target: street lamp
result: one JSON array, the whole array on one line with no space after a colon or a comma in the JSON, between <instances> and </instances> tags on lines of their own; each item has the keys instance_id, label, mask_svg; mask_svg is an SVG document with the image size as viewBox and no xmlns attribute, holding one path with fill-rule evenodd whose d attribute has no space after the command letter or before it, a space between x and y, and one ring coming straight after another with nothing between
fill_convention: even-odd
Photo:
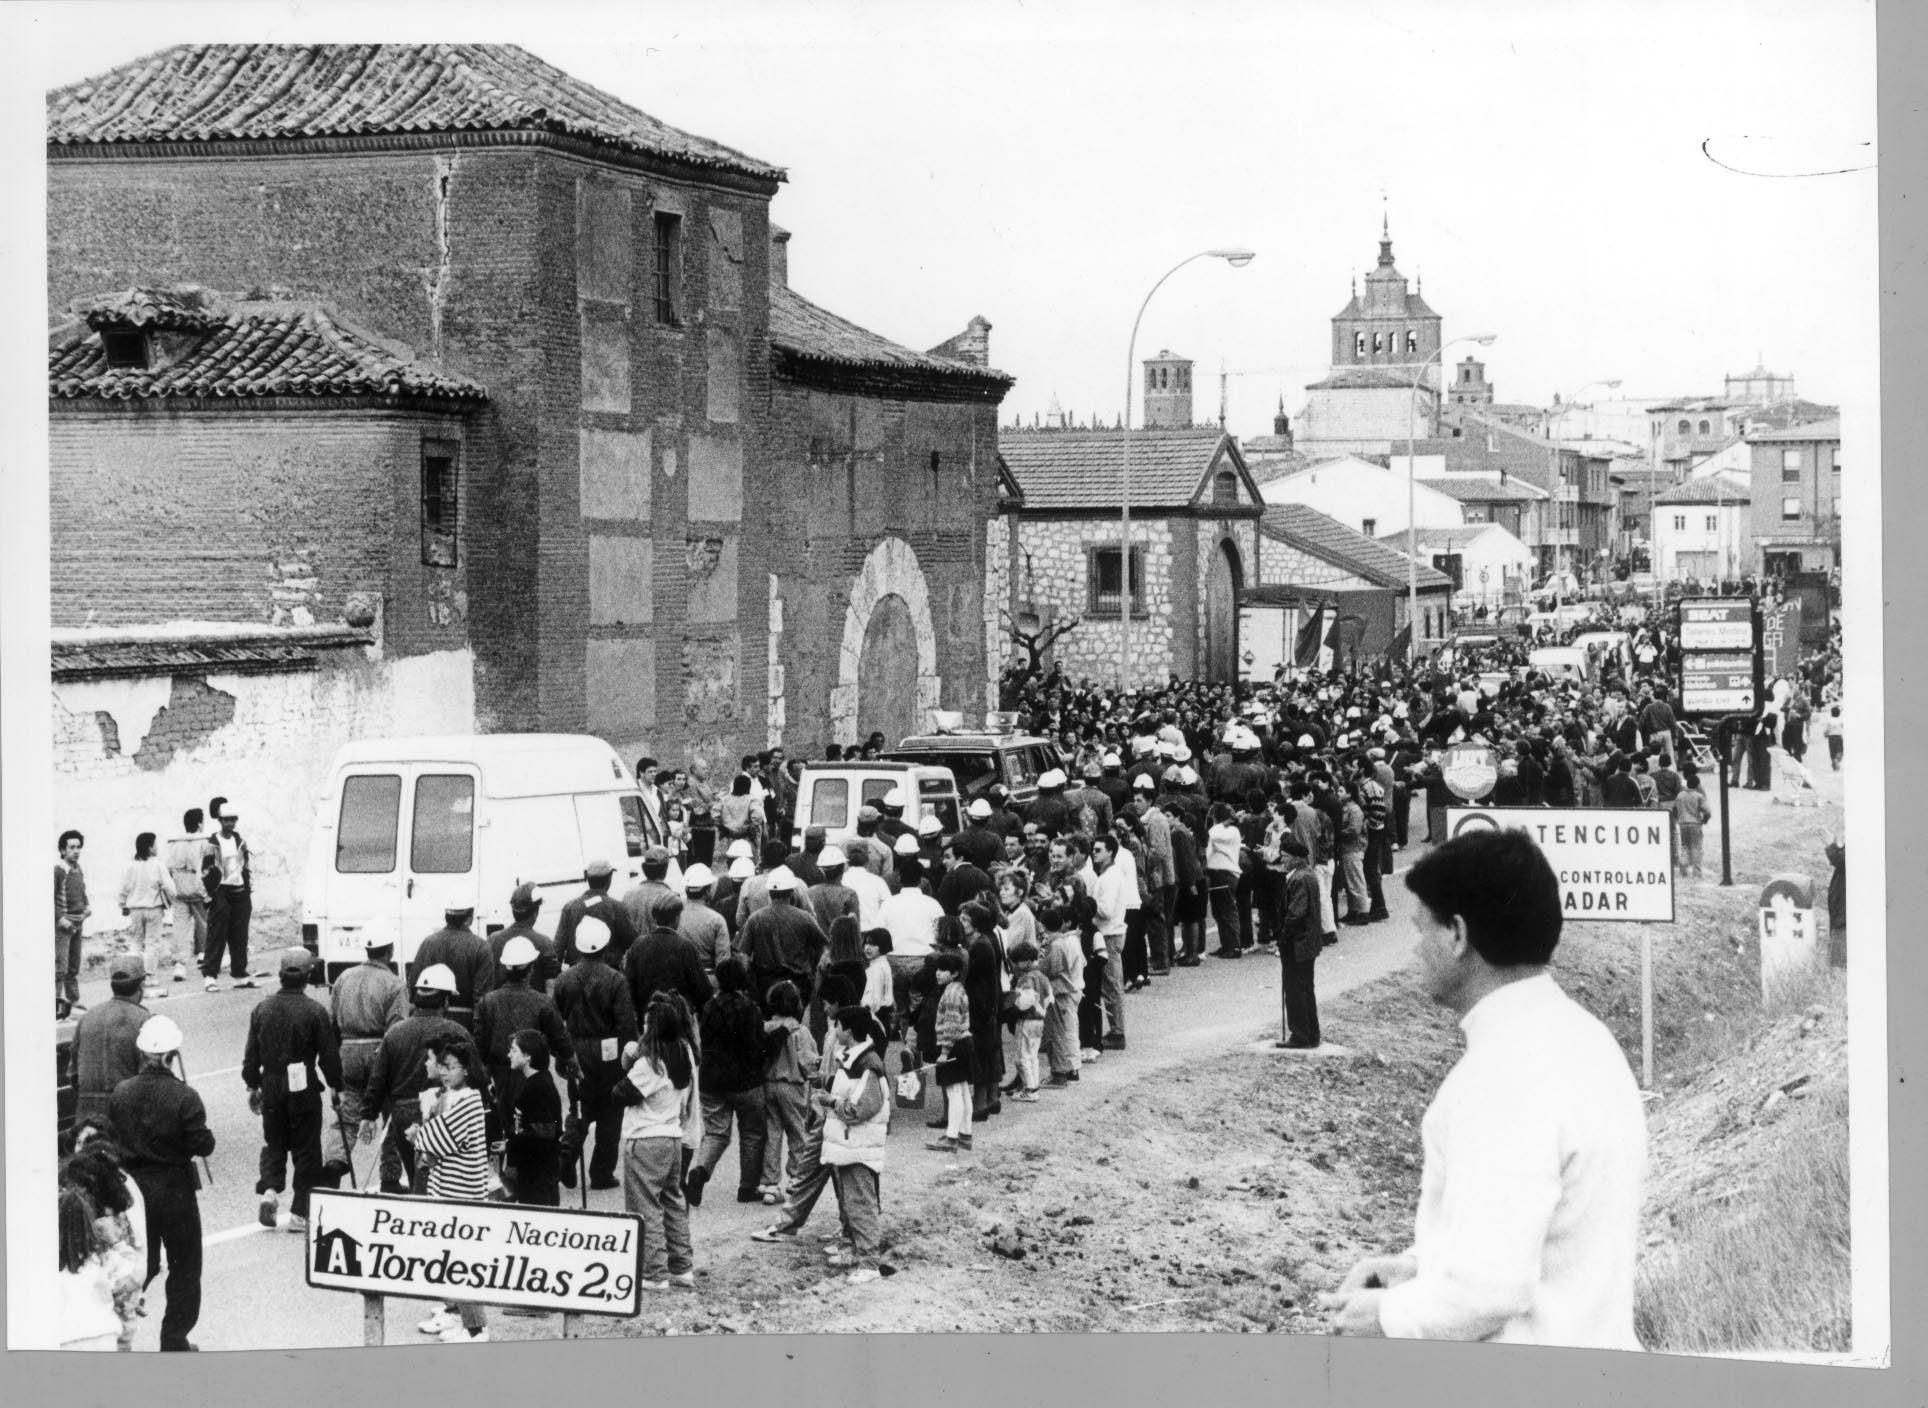
<instances>
[{"instance_id":1,"label":"street lamp","mask_svg":"<svg viewBox=\"0 0 1928 1408\"><path fill-rule=\"evenodd\" d=\"M1135 341L1144 312L1160 287L1181 268L1196 260L1209 257L1223 260L1234 268L1242 268L1253 260L1256 252L1243 247L1233 246L1208 249L1181 260L1155 283L1145 297L1135 318L1128 347L1127 391L1124 419L1123 460L1121 478L1121 641L1118 683L1121 694L1129 689L1131 673L1131 615L1132 611L1130 458L1132 429L1132 396L1136 380Z\"/></svg>"},{"instance_id":2,"label":"street lamp","mask_svg":"<svg viewBox=\"0 0 1928 1408\"><path fill-rule=\"evenodd\" d=\"M1421 365L1413 380L1409 402L1408 441L1408 599L1409 661L1417 661L1419 639L1418 632L1417 559L1418 547L1416 517L1416 405L1417 391L1426 370L1450 347L1467 342L1489 347L1496 339L1497 333L1484 332L1454 338L1442 344Z\"/></svg>"}]
</instances>

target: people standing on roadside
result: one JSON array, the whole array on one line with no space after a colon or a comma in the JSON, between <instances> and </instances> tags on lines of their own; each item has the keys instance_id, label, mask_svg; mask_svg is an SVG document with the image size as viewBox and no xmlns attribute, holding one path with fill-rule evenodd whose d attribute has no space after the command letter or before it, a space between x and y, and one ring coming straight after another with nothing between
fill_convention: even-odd
<instances>
[{"instance_id":1,"label":"people standing on roadside","mask_svg":"<svg viewBox=\"0 0 1928 1408\"><path fill-rule=\"evenodd\" d=\"M573 1047L562 1018L550 997L534 988L533 977L541 959L537 948L526 936L518 935L499 952L498 984L477 1002L473 1035L493 1092L507 1092L514 1067L514 1038L526 1031L534 1031L543 1042L543 1070L554 1066L563 1077L574 1077ZM506 1100L497 1106L504 1114L510 1107Z\"/></svg>"},{"instance_id":2,"label":"people standing on roadside","mask_svg":"<svg viewBox=\"0 0 1928 1408\"><path fill-rule=\"evenodd\" d=\"M83 1013L87 1010L79 1001L79 975L82 963L82 933L84 922L91 914L84 873L80 865L80 856L85 843L84 835L76 829L62 832L58 840L54 879L56 1021L65 1020L71 1013Z\"/></svg>"},{"instance_id":3,"label":"people standing on roadside","mask_svg":"<svg viewBox=\"0 0 1928 1408\"><path fill-rule=\"evenodd\" d=\"M1311 864L1307 848L1297 836L1287 832L1277 844L1287 864L1279 886L1279 955L1281 962L1281 1036L1276 1045L1284 1049L1314 1049L1321 1044L1315 985L1315 964L1323 946L1318 876Z\"/></svg>"},{"instance_id":4,"label":"people standing on roadside","mask_svg":"<svg viewBox=\"0 0 1928 1408\"><path fill-rule=\"evenodd\" d=\"M679 930L684 904L682 896L665 888L655 894L652 908L645 916L645 926L623 962L623 974L634 1010L645 1010L656 991L677 992L693 1014L700 1013L711 999L712 983L694 943Z\"/></svg>"},{"instance_id":5,"label":"people standing on roadside","mask_svg":"<svg viewBox=\"0 0 1928 1408\"><path fill-rule=\"evenodd\" d=\"M420 1116L407 1131L417 1158L426 1167L425 1190L429 1197L477 1202L487 1197L490 1187L487 1090L479 1056L466 1031L431 1039L424 1060L425 1079L435 1083L424 1087L419 1100ZM446 1343L485 1343L489 1340L486 1310L480 1303L464 1300L446 1302L417 1329Z\"/></svg>"},{"instance_id":6,"label":"people standing on roadside","mask_svg":"<svg viewBox=\"0 0 1928 1408\"><path fill-rule=\"evenodd\" d=\"M778 1187L779 1180L771 1176L773 1154L784 1174L781 1186L792 1191L799 1186L804 1150L810 1139L810 1087L820 1059L818 1045L802 1021L803 1003L795 985L786 981L775 984L764 997L770 1015L763 1021L764 1047L763 1091L766 1120L765 1163L759 1193L767 1204L782 1200L765 1190Z\"/></svg>"},{"instance_id":7,"label":"people standing on roadside","mask_svg":"<svg viewBox=\"0 0 1928 1408\"><path fill-rule=\"evenodd\" d=\"M408 989L392 966L393 939L377 934L367 944L364 961L346 970L332 985L330 995L331 1015L341 1061L340 1099L332 1129L325 1132L323 1174L327 1186L339 1188L341 1178L351 1170L353 1147L364 1121L378 1121L381 1115L380 1103L369 1103L367 1092L378 1052L386 1034L409 1016Z\"/></svg>"},{"instance_id":8,"label":"people standing on roadside","mask_svg":"<svg viewBox=\"0 0 1928 1408\"><path fill-rule=\"evenodd\" d=\"M140 1191L144 1210L148 1284L158 1276L164 1254L168 1269L165 1310L159 1331L162 1352L197 1350L188 1337L201 1315L203 1246L195 1158L213 1154L216 1144L201 1097L169 1067L183 1044L181 1030L169 1017L156 1015L143 1024L137 1042L142 1061L140 1072L118 1085L109 1103L109 1118L125 1169Z\"/></svg>"},{"instance_id":9,"label":"people standing on roadside","mask_svg":"<svg viewBox=\"0 0 1928 1408\"><path fill-rule=\"evenodd\" d=\"M1205 868L1209 904L1218 941L1212 955L1221 958L1235 958L1243 956L1236 895L1242 872L1243 835L1236 823L1236 815L1230 803L1220 801L1211 804L1211 825L1207 833Z\"/></svg>"},{"instance_id":10,"label":"people standing on roadside","mask_svg":"<svg viewBox=\"0 0 1928 1408\"><path fill-rule=\"evenodd\" d=\"M627 981L606 959L612 927L608 921L623 913L613 902L580 920L573 936L579 960L558 979L551 995L563 1019L580 1072L580 1085L571 1092L583 1126L564 1147L561 1176L566 1187L575 1185L574 1163L582 1151L582 1138L592 1129L596 1139L588 1170L590 1189L614 1189L624 1107L614 1098L622 1074L621 1051L638 1038L638 1024Z\"/></svg>"},{"instance_id":11,"label":"people standing on roadside","mask_svg":"<svg viewBox=\"0 0 1928 1408\"><path fill-rule=\"evenodd\" d=\"M204 887L209 896L208 936L201 969L205 992L220 991L219 975L224 956L228 959L234 987L248 989L259 986L250 971L248 950L252 903L251 850L238 831L239 810L225 799L220 799L220 830L214 835L203 876Z\"/></svg>"},{"instance_id":12,"label":"people standing on roadside","mask_svg":"<svg viewBox=\"0 0 1928 1408\"><path fill-rule=\"evenodd\" d=\"M1675 798L1674 809L1680 854L1679 873L1703 879L1704 828L1711 815L1707 798L1701 789L1699 773L1690 767L1682 774L1682 788Z\"/></svg>"},{"instance_id":13,"label":"people standing on roadside","mask_svg":"<svg viewBox=\"0 0 1928 1408\"><path fill-rule=\"evenodd\" d=\"M130 946L142 952L150 982L149 997L162 997L165 991L158 986L164 967L181 972L179 954L165 922L176 897L173 878L167 867L155 856L156 838L153 832L141 832L136 839L133 859L123 874L119 892L120 913L131 921Z\"/></svg>"},{"instance_id":14,"label":"people standing on roadside","mask_svg":"<svg viewBox=\"0 0 1928 1408\"><path fill-rule=\"evenodd\" d=\"M146 968L140 953L126 953L115 958L110 969L111 1001L83 1013L75 1027L72 1046L76 1091L76 1118L106 1119L111 1097L122 1082L139 1072L142 1062L137 1042L139 1033L151 1014L141 1001L144 994Z\"/></svg>"},{"instance_id":15,"label":"people standing on roadside","mask_svg":"<svg viewBox=\"0 0 1928 1408\"><path fill-rule=\"evenodd\" d=\"M535 949L537 956L530 975L529 985L536 993L546 992L562 969L554 940L535 927L543 901L532 883L522 882L512 893L510 900L511 925L489 935L487 941L492 963L500 970L502 952L508 944L518 937L526 939Z\"/></svg>"},{"instance_id":16,"label":"people standing on roadside","mask_svg":"<svg viewBox=\"0 0 1928 1408\"><path fill-rule=\"evenodd\" d=\"M1077 1012L1084 989L1085 950L1080 908L1089 911L1092 902L1082 894L1082 885L1067 874L1042 903L1039 919L1046 936L1046 947L1041 957L1039 970L1050 983L1052 1001L1046 1013L1041 1040L1050 1070L1047 1087L1060 1090L1080 1078L1081 1063Z\"/></svg>"},{"instance_id":17,"label":"people standing on roadside","mask_svg":"<svg viewBox=\"0 0 1928 1408\"><path fill-rule=\"evenodd\" d=\"M279 1196L287 1186L287 1165L293 1165L293 1193L285 1231L305 1233L311 1189L322 1181L323 1108L320 1082L325 1080L332 1104L339 1107L343 1075L336 1035L327 1010L306 994L313 959L304 947L285 950L279 965L279 990L259 1002L251 1012L241 1073L249 1092L249 1109L261 1119L263 1142L256 1188L260 1224L272 1230L278 1225Z\"/></svg>"},{"instance_id":18,"label":"people standing on roadside","mask_svg":"<svg viewBox=\"0 0 1928 1408\"><path fill-rule=\"evenodd\" d=\"M560 1204L560 1179L562 1106L552 1069L551 1047L540 1030L529 1028L514 1033L508 1046L508 1081L499 1089L504 1133L504 1181L516 1203L554 1207Z\"/></svg>"},{"instance_id":19,"label":"people standing on roadside","mask_svg":"<svg viewBox=\"0 0 1928 1408\"><path fill-rule=\"evenodd\" d=\"M698 756L691 759L687 777L681 792L688 815L690 844L690 860L695 863L711 864L716 858L716 828L715 813L718 800L716 790L709 779L709 764L705 758Z\"/></svg>"},{"instance_id":20,"label":"people standing on roadside","mask_svg":"<svg viewBox=\"0 0 1928 1408\"><path fill-rule=\"evenodd\" d=\"M965 906L961 917L967 929L965 987L974 1046L972 1110L973 1122L982 1122L1001 1111L1000 1084L1005 1070L1000 1022L1003 990L1009 981L994 914L988 905L973 903Z\"/></svg>"},{"instance_id":21,"label":"people standing on roadside","mask_svg":"<svg viewBox=\"0 0 1928 1408\"><path fill-rule=\"evenodd\" d=\"M200 808L190 808L183 815L183 834L168 841L165 858L175 889L172 944L177 961L171 979L177 983L187 980L181 949L191 943L191 957L198 968L204 954L207 935L208 897L202 878L210 850L210 841L202 831L204 814Z\"/></svg>"},{"instance_id":22,"label":"people standing on roadside","mask_svg":"<svg viewBox=\"0 0 1928 1408\"><path fill-rule=\"evenodd\" d=\"M641 1285L642 1290L695 1289L693 1257L682 1160L690 1125L700 1120L700 1094L696 1058L676 1005L666 997L655 999L646 1011L640 1036L622 1053L626 1066L619 1080L625 1209L642 1218Z\"/></svg>"},{"instance_id":23,"label":"people standing on roadside","mask_svg":"<svg viewBox=\"0 0 1928 1408\"><path fill-rule=\"evenodd\" d=\"M720 799L716 812L716 827L718 839L726 846L737 840L744 840L760 850L765 837L765 818L759 799L754 795L751 776L740 771L732 780L729 794Z\"/></svg>"},{"instance_id":24,"label":"people standing on roadside","mask_svg":"<svg viewBox=\"0 0 1928 1408\"><path fill-rule=\"evenodd\" d=\"M636 937L636 930L626 910L611 894L614 868L606 859L589 860L584 869L586 890L566 903L559 917L555 939L557 957L565 967L575 964L581 955L575 937L579 926L586 918L595 917L604 926L604 961L619 971L624 958Z\"/></svg>"},{"instance_id":25,"label":"people standing on roadside","mask_svg":"<svg viewBox=\"0 0 1928 1408\"><path fill-rule=\"evenodd\" d=\"M1012 988L1016 1010L1017 1062L1016 1089L1009 1091L1015 1101L1029 1103L1038 1101L1040 1084L1039 1059L1046 1019L1053 1002L1052 982L1038 968L1040 955L1037 944L1025 938L1012 946L1009 953L1014 969Z\"/></svg>"},{"instance_id":26,"label":"people standing on roadside","mask_svg":"<svg viewBox=\"0 0 1928 1408\"><path fill-rule=\"evenodd\" d=\"M883 1057L886 1039L872 1015L861 1005L845 1005L833 1018L838 1037L836 1068L829 1091L814 1097L825 1113L820 1160L829 1169L836 1188L849 1252L831 1254L830 1267L848 1271L847 1282L860 1285L880 1277L881 1225L880 1177L885 1163L891 1103Z\"/></svg>"},{"instance_id":27,"label":"people standing on roadside","mask_svg":"<svg viewBox=\"0 0 1928 1408\"><path fill-rule=\"evenodd\" d=\"M1828 749L1831 770L1839 771L1843 760L1844 726L1840 703L1830 703L1822 726Z\"/></svg>"},{"instance_id":28,"label":"people standing on roadside","mask_svg":"<svg viewBox=\"0 0 1928 1408\"><path fill-rule=\"evenodd\" d=\"M943 1096L945 1116L944 1133L928 1142L926 1148L942 1152L968 1152L972 1149L971 1098L975 1075L975 1047L971 1033L969 1001L963 983L967 959L955 950L940 950L933 957L935 1017L932 1029L931 1059L935 1061L935 1077Z\"/></svg>"},{"instance_id":29,"label":"people standing on roadside","mask_svg":"<svg viewBox=\"0 0 1928 1408\"><path fill-rule=\"evenodd\" d=\"M1139 894L1131 861L1113 834L1093 839L1089 856L1098 880L1092 892L1096 910L1097 940L1103 944L1106 956L1101 989L1105 1031L1098 1049L1106 1051L1126 1048L1124 1009L1123 958L1128 928L1128 914Z\"/></svg>"},{"instance_id":30,"label":"people standing on roadside","mask_svg":"<svg viewBox=\"0 0 1928 1408\"><path fill-rule=\"evenodd\" d=\"M814 990L814 977L818 962L828 944L828 937L804 907L800 881L781 864L767 875L769 903L748 916L739 931L738 950L751 963L753 992L767 993L774 982L791 980L807 998Z\"/></svg>"},{"instance_id":31,"label":"people standing on roadside","mask_svg":"<svg viewBox=\"0 0 1928 1408\"><path fill-rule=\"evenodd\" d=\"M380 1192L397 1194L423 1191L409 1131L421 1116L420 1095L430 1087L429 1062L433 1043L468 1039L468 1031L447 1016L447 1005L456 991L456 978L446 967L438 965L419 971L413 979L413 1012L386 1032L373 1059L366 1086L359 1136L362 1143L374 1142L378 1113L387 1117L387 1132L382 1143L380 1163Z\"/></svg>"},{"instance_id":32,"label":"people standing on roadside","mask_svg":"<svg viewBox=\"0 0 1928 1408\"><path fill-rule=\"evenodd\" d=\"M1847 930L1845 825L1837 828L1827 844L1824 854L1832 869L1827 895L1829 923L1829 961L1831 966L1843 968L1847 966Z\"/></svg>"},{"instance_id":33,"label":"people standing on roadside","mask_svg":"<svg viewBox=\"0 0 1928 1408\"><path fill-rule=\"evenodd\" d=\"M458 902L445 907L445 926L422 940L410 965L411 972L418 973L437 965L447 968L455 977L456 991L449 1001L446 1015L473 1033L476 1003L495 985L496 976L489 944L472 930L474 907Z\"/></svg>"},{"instance_id":34,"label":"people standing on roadside","mask_svg":"<svg viewBox=\"0 0 1928 1408\"><path fill-rule=\"evenodd\" d=\"M1442 1083L1422 1124L1425 1154L1412 1250L1402 1255L1369 1257L1354 1266L1325 1304L1338 1334L1529 1343L1580 1348L1635 1349L1634 1284L1647 1136L1640 1094L1619 1044L1604 1024L1561 991L1547 968L1563 927L1559 883L1543 854L1521 831L1481 831L1449 841L1410 869L1405 882L1414 895L1420 981L1426 996L1459 1015L1467 1049Z\"/></svg>"},{"instance_id":35,"label":"people standing on roadside","mask_svg":"<svg viewBox=\"0 0 1928 1408\"><path fill-rule=\"evenodd\" d=\"M684 1195L691 1207L700 1206L706 1185L730 1144L733 1124L739 1137L738 1203L758 1202L764 1177L767 1121L764 1090L764 1013L749 992L751 967L742 957L732 956L717 967L717 995L704 1006L699 1020L702 1142L684 1180Z\"/></svg>"}]
</instances>

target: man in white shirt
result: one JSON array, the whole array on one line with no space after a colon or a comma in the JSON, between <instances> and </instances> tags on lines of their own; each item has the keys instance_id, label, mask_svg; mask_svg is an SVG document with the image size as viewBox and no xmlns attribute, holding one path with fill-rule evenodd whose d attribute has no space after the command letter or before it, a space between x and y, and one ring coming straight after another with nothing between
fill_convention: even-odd
<instances>
[{"instance_id":1,"label":"man in white shirt","mask_svg":"<svg viewBox=\"0 0 1928 1408\"><path fill-rule=\"evenodd\" d=\"M1096 906L1097 937L1104 945L1106 952L1102 987L1104 1014L1108 1030L1104 1038L1103 1050L1124 1049L1126 1045L1123 1003L1122 958L1127 926L1127 911L1139 904L1134 861L1129 851L1120 847L1115 837L1106 834L1092 839L1091 863L1097 878L1091 892Z\"/></svg>"},{"instance_id":2,"label":"man in white shirt","mask_svg":"<svg viewBox=\"0 0 1928 1408\"><path fill-rule=\"evenodd\" d=\"M942 906L918 885L909 883L880 906L879 923L891 933L893 958L921 959L933 951L936 922L945 915Z\"/></svg>"},{"instance_id":3,"label":"man in white shirt","mask_svg":"<svg viewBox=\"0 0 1928 1408\"><path fill-rule=\"evenodd\" d=\"M1413 1247L1403 1255L1366 1257L1324 1301L1340 1334L1531 1343L1569 1347L1639 1349L1633 1323L1634 1276L1646 1135L1640 1096L1625 1056L1607 1028L1558 989L1546 968L1562 928L1559 886L1546 858L1521 831L1479 831L1441 845L1408 871L1406 884L1414 894L1420 980L1428 996L1459 1015L1467 1050L1441 1085L1422 1123L1424 1160Z\"/></svg>"},{"instance_id":4,"label":"man in white shirt","mask_svg":"<svg viewBox=\"0 0 1928 1408\"><path fill-rule=\"evenodd\" d=\"M846 847L850 863L841 883L857 894L859 905L859 923L862 930L885 926L882 916L883 907L893 897L889 884L871 869L874 853L869 846Z\"/></svg>"}]
</instances>

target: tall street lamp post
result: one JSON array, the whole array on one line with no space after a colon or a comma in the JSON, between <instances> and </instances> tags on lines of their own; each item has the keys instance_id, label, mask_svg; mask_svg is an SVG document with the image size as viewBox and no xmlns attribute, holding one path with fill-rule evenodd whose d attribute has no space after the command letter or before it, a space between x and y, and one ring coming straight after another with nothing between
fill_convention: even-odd
<instances>
[{"instance_id":1,"label":"tall street lamp post","mask_svg":"<svg viewBox=\"0 0 1928 1408\"><path fill-rule=\"evenodd\" d=\"M1253 250L1235 246L1208 249L1188 257L1172 267L1152 287L1141 304L1134 322L1128 347L1127 392L1125 404L1121 496L1120 609L1121 637L1118 685L1121 693L1129 690L1131 677L1131 623L1133 588L1131 564L1131 494L1130 461L1132 438L1132 397L1136 380L1135 341L1144 312L1160 287L1181 268L1198 259L1209 257L1223 260L1235 268L1243 268L1256 256Z\"/></svg>"},{"instance_id":2,"label":"tall street lamp post","mask_svg":"<svg viewBox=\"0 0 1928 1408\"><path fill-rule=\"evenodd\" d=\"M1408 558L1408 661L1416 661L1419 647L1417 579L1418 547L1416 517L1416 406L1417 392L1426 371L1450 347L1469 341L1486 347L1497 339L1496 333L1484 332L1451 339L1444 343L1427 358L1413 378L1409 403L1408 438L1408 513L1407 536Z\"/></svg>"}]
</instances>

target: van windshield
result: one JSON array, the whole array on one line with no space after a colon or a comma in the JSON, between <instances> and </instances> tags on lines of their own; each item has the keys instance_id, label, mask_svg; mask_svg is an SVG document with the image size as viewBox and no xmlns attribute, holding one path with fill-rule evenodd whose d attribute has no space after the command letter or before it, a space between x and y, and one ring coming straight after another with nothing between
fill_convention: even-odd
<instances>
[{"instance_id":1,"label":"van windshield","mask_svg":"<svg viewBox=\"0 0 1928 1408\"><path fill-rule=\"evenodd\" d=\"M958 803L949 784L940 777L927 777L920 780L919 789L921 807L925 813L935 815L938 819L944 834L953 835L959 830L961 824Z\"/></svg>"}]
</instances>

